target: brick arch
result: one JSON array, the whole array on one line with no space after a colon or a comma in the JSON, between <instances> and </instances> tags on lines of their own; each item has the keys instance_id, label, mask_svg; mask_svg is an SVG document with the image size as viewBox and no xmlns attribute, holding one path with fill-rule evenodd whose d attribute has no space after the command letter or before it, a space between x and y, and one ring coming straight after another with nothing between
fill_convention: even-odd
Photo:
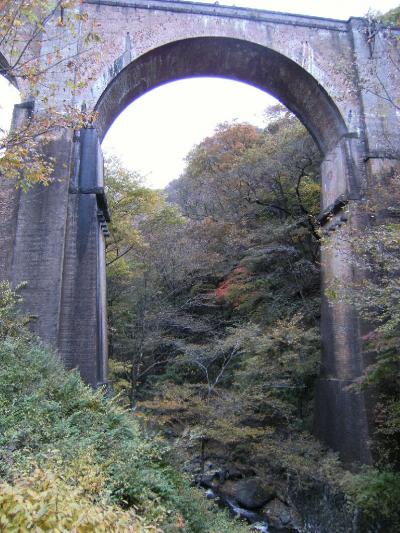
<instances>
[{"instance_id":1,"label":"brick arch","mask_svg":"<svg viewBox=\"0 0 400 533\"><path fill-rule=\"evenodd\" d=\"M360 198L360 185L363 176L357 135L349 131L336 103L325 88L304 68L283 54L262 45L240 39L228 37L194 37L175 41L157 47L139 56L114 74L94 106L98 114L96 126L99 138L103 139L114 120L129 104L147 92L166 83L186 78L201 77L220 77L245 82L267 92L279 100L299 118L313 137L324 157L321 167L322 193L321 197L323 230L326 234L343 223L343 209ZM323 347L321 376L318 382L316 398L315 432L322 439L341 452L343 458L350 460L355 457L365 462L370 462L369 448L365 445L367 424L363 397L353 398L346 388L355 375L360 375L362 367L359 326L352 309L337 305L333 307L322 297L322 339ZM346 253L333 254L329 247L323 247L321 265L323 286L339 272L342 279L352 279L351 265L347 264ZM345 246L342 242L340 248L343 253ZM357 426L357 432L350 429Z\"/></svg>"},{"instance_id":2,"label":"brick arch","mask_svg":"<svg viewBox=\"0 0 400 533\"><path fill-rule=\"evenodd\" d=\"M98 114L97 127L101 140L114 120L130 103L148 91L163 84L185 78L200 77L220 77L245 82L267 92L279 100L300 119L313 137L323 154L329 152L347 132L347 127L337 107L325 89L304 69L288 57L264 46L243 40L223 37L198 37L172 42L156 48L140 56L131 62L113 78L101 95L95 107Z\"/></svg>"}]
</instances>

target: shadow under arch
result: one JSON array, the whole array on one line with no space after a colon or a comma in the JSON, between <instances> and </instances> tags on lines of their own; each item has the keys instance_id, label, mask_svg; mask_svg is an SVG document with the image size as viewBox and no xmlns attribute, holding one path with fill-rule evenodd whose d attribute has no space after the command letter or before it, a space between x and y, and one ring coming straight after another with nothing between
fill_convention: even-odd
<instances>
[{"instance_id":1,"label":"shadow under arch","mask_svg":"<svg viewBox=\"0 0 400 533\"><path fill-rule=\"evenodd\" d=\"M312 136L323 154L332 149L348 130L340 113L332 99L321 85L305 70L289 58L264 46L241 40L222 37L200 37L175 41L156 48L135 59L113 78L98 100L95 109L98 114L96 125L101 141L116 117L133 101L150 90L166 83L186 78L203 77L220 77L247 83L272 95L281 102L300 119Z\"/></svg>"}]
</instances>

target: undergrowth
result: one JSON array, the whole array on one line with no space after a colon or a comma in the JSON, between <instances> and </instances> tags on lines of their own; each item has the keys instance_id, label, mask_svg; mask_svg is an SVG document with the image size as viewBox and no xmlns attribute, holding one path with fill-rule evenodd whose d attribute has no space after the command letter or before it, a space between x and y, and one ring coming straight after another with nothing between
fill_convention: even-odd
<instances>
[{"instance_id":1,"label":"undergrowth","mask_svg":"<svg viewBox=\"0 0 400 533\"><path fill-rule=\"evenodd\" d=\"M76 371L65 371L57 357L51 353L27 330L23 319L19 320L15 310L16 296L5 283L0 288L0 530L5 533L19 531L74 531L79 532L124 531L139 532L143 531L233 533L248 531L247 526L231 519L211 503L169 464L167 448L159 437L146 435L132 415L108 400L102 391L93 391L83 383Z\"/></svg>"}]
</instances>

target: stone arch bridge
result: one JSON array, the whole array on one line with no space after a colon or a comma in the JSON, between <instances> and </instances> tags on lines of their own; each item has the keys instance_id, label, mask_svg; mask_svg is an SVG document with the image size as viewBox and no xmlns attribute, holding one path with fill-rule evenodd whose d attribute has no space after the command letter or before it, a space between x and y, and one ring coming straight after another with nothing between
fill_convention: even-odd
<instances>
[{"instance_id":1,"label":"stone arch bridge","mask_svg":"<svg viewBox=\"0 0 400 533\"><path fill-rule=\"evenodd\" d=\"M336 228L361 231L366 219L362 206L399 168L399 122L393 102L399 95L399 71L392 65L398 42L386 30L372 31L366 20L354 18L343 21L249 9L171 0L84 0L79 8L87 13L86 20L78 20L69 46L61 47L64 54L85 50L84 31L93 27L102 39L92 52L87 50L87 60L78 76L87 84L79 90L68 88L68 68L49 72L47 81L58 89L47 96L51 104L61 109L65 103L98 111L95 126L78 132L62 131L43 147L46 154L55 158L55 180L48 188L36 187L25 194L3 181L0 190L1 231L0 242L0 277L10 279L13 284L26 280L25 307L36 317L36 331L47 342L57 348L67 368L78 367L84 379L94 387L105 382L107 361L104 239L109 218L103 183L100 143L114 119L136 98L161 84L188 77L217 76L246 82L270 93L297 115L314 138L323 155L321 225L334 244L337 239ZM317 394L316 433L347 460L369 462L367 402L363 395L348 392L348 386L363 372L367 355L360 340L365 329L351 308L341 303L330 305L323 300L322 331L324 352ZM350 264L344 240L339 247L324 247L322 261L323 283L336 275L346 283L358 275ZM14 126L23 123L32 111L41 112L41 100L32 103L29 86L21 83L23 102L15 107ZM39 44L45 53L50 45L48 39ZM7 61L7 50L2 50L3 61Z\"/></svg>"}]
</instances>

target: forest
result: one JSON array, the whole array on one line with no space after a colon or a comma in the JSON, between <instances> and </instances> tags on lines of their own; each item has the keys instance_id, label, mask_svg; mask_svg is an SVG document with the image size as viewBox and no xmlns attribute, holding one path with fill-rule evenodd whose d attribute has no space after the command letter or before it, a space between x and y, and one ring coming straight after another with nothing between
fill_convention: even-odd
<instances>
[{"instance_id":1,"label":"forest","mask_svg":"<svg viewBox=\"0 0 400 533\"><path fill-rule=\"evenodd\" d=\"M321 366L321 246L331 246L320 225L321 153L302 123L281 104L265 109L265 128L238 122L221 124L187 155L185 171L163 190L150 189L140 174L124 167L116 157L105 158L105 184L111 219L106 245L109 384L95 391L81 381L78 370L65 370L57 355L32 332L33 317L22 311L25 285L0 282L0 533L32 531L210 533L262 532L267 533L395 533L400 531L400 308L399 287L400 201L398 176L366 208L374 220L362 235L346 235L355 257L353 266L369 274L349 285L331 284L322 296L330 303L343 302L354 307L362 320L374 326L365 341L373 356L352 392L364 391L371 400L371 465L348 464L314 436L315 390ZM51 183L52 162L42 159L39 148L45 131L61 127L78 129L92 122L86 112L69 110L62 116L51 115L0 138L0 173L23 191ZM9 20L36 20L37 12L10 12L0 20L3 39L14 37ZM18 57L12 75L40 77L39 71L22 72ZM384 23L398 23L399 8L387 14Z\"/></svg>"},{"instance_id":2,"label":"forest","mask_svg":"<svg viewBox=\"0 0 400 533\"><path fill-rule=\"evenodd\" d=\"M379 356L359 385L380 391L375 415L377 423L374 446L378 469L351 471L313 437L314 385L320 371L320 274L319 251L323 236L318 223L320 188L319 172L320 156L315 144L298 120L279 105L266 111L267 127L262 131L248 124L224 124L188 154L186 172L160 193L143 188L139 176L125 171L115 159L106 164L110 206L114 216L107 249L110 362L113 389L150 431L160 432L172 448L174 459L208 494L229 506L240 505L250 522L270 524L274 531L297 531L306 524L310 531L349 531L349 523L359 522L361 530L375 531L369 520L397 528L398 469L398 383L396 343L396 319L392 314L396 296L390 273L395 270L398 226L377 225L363 242L353 241L363 261L382 271L383 286L375 281L347 288L343 294L332 286L330 298L351 300L366 317L376 319L376 300L380 301L380 322L372 342ZM377 492L379 484L389 498L386 510Z\"/></svg>"}]
</instances>

